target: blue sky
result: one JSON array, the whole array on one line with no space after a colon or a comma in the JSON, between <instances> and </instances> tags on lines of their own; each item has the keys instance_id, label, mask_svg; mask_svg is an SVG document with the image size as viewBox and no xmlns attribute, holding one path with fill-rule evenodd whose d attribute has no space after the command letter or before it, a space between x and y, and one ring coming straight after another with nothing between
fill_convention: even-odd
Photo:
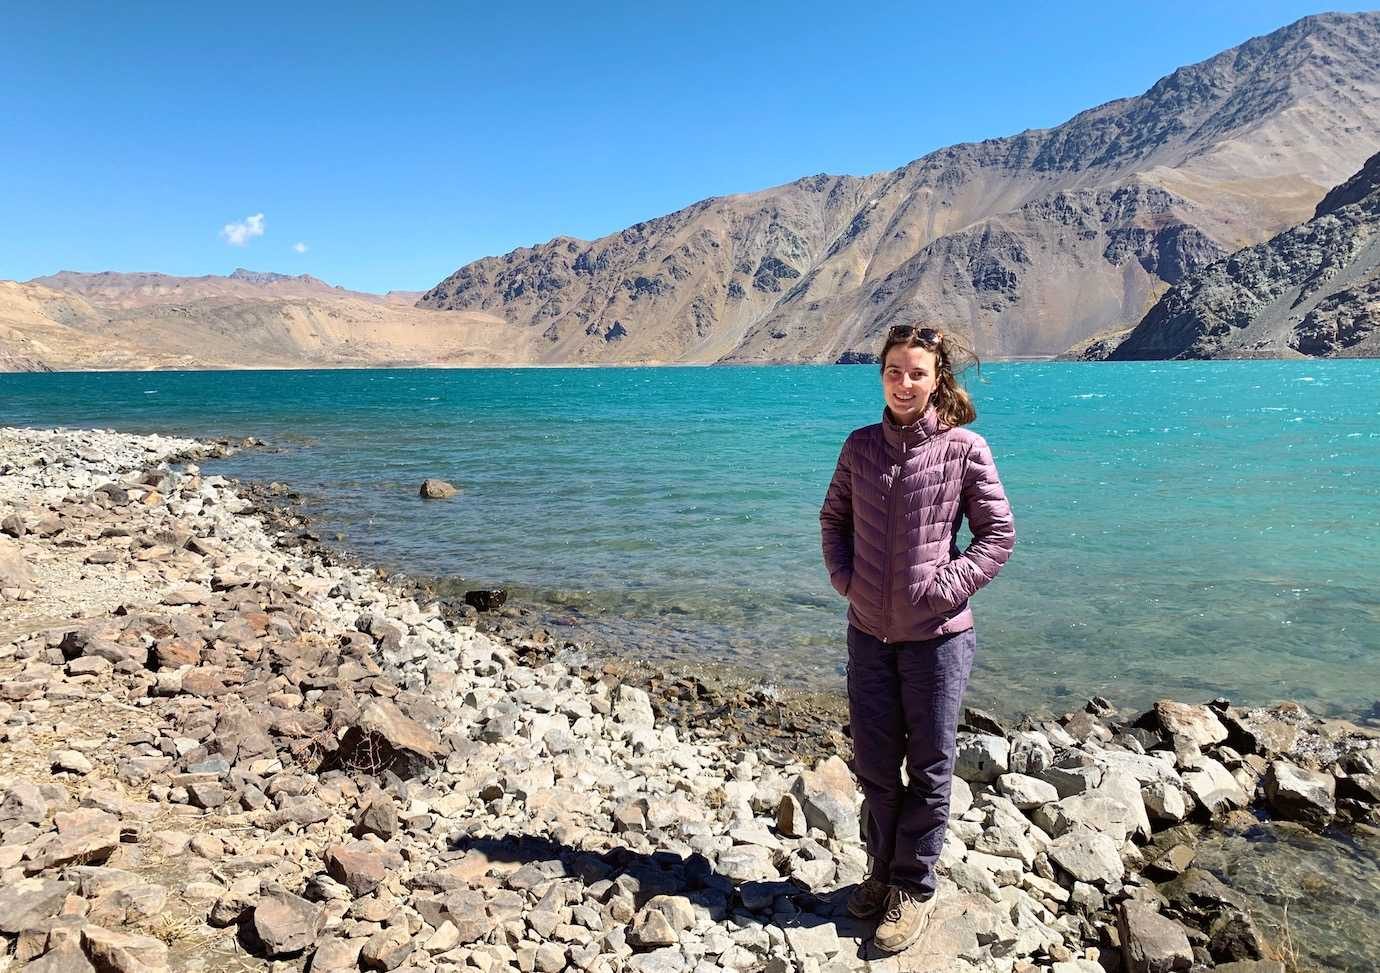
<instances>
[{"instance_id":1,"label":"blue sky","mask_svg":"<svg viewBox=\"0 0 1380 973\"><path fill-rule=\"evenodd\" d=\"M226 273L236 267L313 275L360 290L426 289L468 261L565 234L593 238L709 196L763 188L822 171L860 174L892 168L944 145L1057 124L1086 107L1143 91L1162 75L1320 9L1290 2L1115 4L716 3L410 4L84 4L22 0L7 6L0 48L0 278L24 279L62 269Z\"/></svg>"}]
</instances>

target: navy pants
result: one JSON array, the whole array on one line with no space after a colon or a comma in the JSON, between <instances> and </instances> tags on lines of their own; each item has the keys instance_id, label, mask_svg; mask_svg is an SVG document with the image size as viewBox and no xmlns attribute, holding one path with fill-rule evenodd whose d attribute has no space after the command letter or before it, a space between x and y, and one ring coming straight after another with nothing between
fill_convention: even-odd
<instances>
[{"instance_id":1,"label":"navy pants","mask_svg":"<svg viewBox=\"0 0 1380 973\"><path fill-rule=\"evenodd\" d=\"M867 801L868 816L863 822L873 877L890 884L907 886L924 898L934 893L936 886L934 870L945 837L956 748L955 738L961 703L976 652L976 636L973 629L927 641L886 643L849 626L847 681L855 770ZM904 760L908 782L903 786L900 770Z\"/></svg>"}]
</instances>

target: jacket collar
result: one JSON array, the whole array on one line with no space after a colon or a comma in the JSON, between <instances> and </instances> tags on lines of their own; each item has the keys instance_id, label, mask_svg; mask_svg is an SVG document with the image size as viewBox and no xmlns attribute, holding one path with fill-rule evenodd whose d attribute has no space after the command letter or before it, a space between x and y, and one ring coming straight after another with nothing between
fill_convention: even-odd
<instances>
[{"instance_id":1,"label":"jacket collar","mask_svg":"<svg viewBox=\"0 0 1380 973\"><path fill-rule=\"evenodd\" d=\"M929 405L921 416L909 425L901 426L892 419L888 409L884 407L882 421L884 437L891 446L904 449L925 441L935 435L941 428L937 413L933 405Z\"/></svg>"}]
</instances>

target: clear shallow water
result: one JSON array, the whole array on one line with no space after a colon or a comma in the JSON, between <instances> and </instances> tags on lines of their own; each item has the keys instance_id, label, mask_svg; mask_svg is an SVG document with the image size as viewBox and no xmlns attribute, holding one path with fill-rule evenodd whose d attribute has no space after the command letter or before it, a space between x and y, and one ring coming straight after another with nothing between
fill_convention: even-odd
<instances>
[{"instance_id":1,"label":"clear shallow water","mask_svg":"<svg viewBox=\"0 0 1380 973\"><path fill-rule=\"evenodd\" d=\"M781 685L840 686L845 603L832 593L820 563L817 512L841 442L852 428L878 420L882 403L871 367L775 367L760 368L528 369L0 375L0 423L88 425L195 435L254 435L285 448L248 452L214 465L216 472L288 482L308 495L326 533L343 531L352 550L392 568L508 586L586 630L652 656L736 662ZM1221 694L1246 704L1294 698L1318 712L1354 716L1371 710L1380 689L1380 361L990 365L971 387L1017 516L1018 547L1000 578L975 599L981 645L969 701L1009 713L1074 707L1095 692L1130 707L1167 695L1192 700ZM450 479L464 491L452 502L422 503L416 485L428 475Z\"/></svg>"},{"instance_id":2,"label":"clear shallow water","mask_svg":"<svg viewBox=\"0 0 1380 973\"><path fill-rule=\"evenodd\" d=\"M1197 848L1196 866L1208 868L1231 887L1245 895L1258 926L1274 943L1292 942L1299 958L1299 971L1336 970L1351 973L1374 973L1380 960L1380 930L1374 922L1375 903L1380 899L1380 840L1336 833L1326 837L1284 824L1266 822L1246 834L1211 835Z\"/></svg>"}]
</instances>

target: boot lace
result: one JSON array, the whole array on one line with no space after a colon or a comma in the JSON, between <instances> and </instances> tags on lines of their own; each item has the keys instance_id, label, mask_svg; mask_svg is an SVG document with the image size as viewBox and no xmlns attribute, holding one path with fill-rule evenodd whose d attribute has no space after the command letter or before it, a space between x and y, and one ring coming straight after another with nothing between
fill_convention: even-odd
<instances>
[{"instance_id":1,"label":"boot lace","mask_svg":"<svg viewBox=\"0 0 1380 973\"><path fill-rule=\"evenodd\" d=\"M904 907L909 904L914 904L920 901L919 897L906 888L898 886L892 889L888 911L885 918L888 923L900 923Z\"/></svg>"}]
</instances>

